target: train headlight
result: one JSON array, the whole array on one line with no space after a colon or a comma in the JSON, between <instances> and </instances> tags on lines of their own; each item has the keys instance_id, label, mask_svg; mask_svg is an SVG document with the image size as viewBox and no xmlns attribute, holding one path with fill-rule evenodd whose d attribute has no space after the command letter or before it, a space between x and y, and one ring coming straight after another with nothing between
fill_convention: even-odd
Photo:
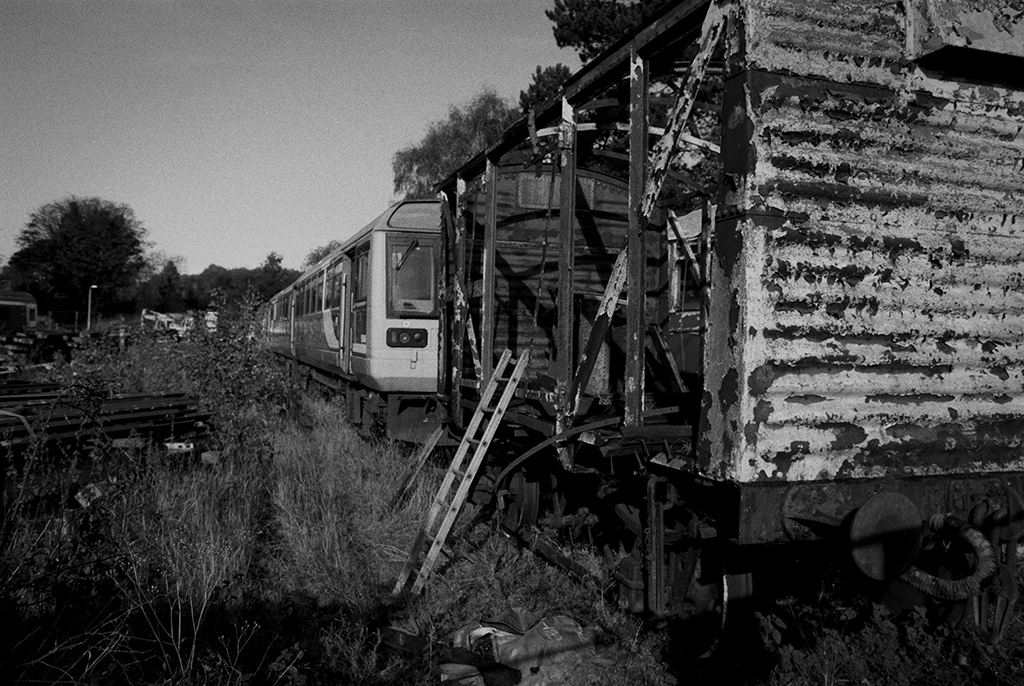
<instances>
[{"instance_id":1,"label":"train headlight","mask_svg":"<svg viewBox=\"0 0 1024 686\"><path fill-rule=\"evenodd\" d=\"M387 345L390 347L411 347L422 348L427 346L427 330L423 329L401 328L391 328L387 330Z\"/></svg>"}]
</instances>

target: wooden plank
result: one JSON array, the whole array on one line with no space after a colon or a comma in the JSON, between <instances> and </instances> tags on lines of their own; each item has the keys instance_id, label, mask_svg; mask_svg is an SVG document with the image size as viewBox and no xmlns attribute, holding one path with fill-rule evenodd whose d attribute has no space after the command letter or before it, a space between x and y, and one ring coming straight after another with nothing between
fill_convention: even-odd
<instances>
[{"instance_id":1,"label":"wooden plank","mask_svg":"<svg viewBox=\"0 0 1024 686\"><path fill-rule=\"evenodd\" d=\"M465 320L467 313L464 303L458 302L458 291L456 291L453 306L452 345L452 398L454 407L460 407L462 395L462 387L463 343L465 339ZM453 276L453 288L463 282L465 269L465 202L466 184L464 179L460 177L456 183L456 205L454 221L454 246L455 272ZM464 424L462 412L456 412L452 418L455 425L461 428Z\"/></svg>"},{"instance_id":2,"label":"wooden plank","mask_svg":"<svg viewBox=\"0 0 1024 686\"><path fill-rule=\"evenodd\" d=\"M497 180L496 167L492 160L488 158L485 173L486 206L484 244L483 248L481 325L479 335L481 368L478 374L481 383L488 383L493 369L493 345L496 303L494 298L495 282L495 258L497 223Z\"/></svg>"},{"instance_id":3,"label":"wooden plank","mask_svg":"<svg viewBox=\"0 0 1024 686\"><path fill-rule=\"evenodd\" d=\"M687 439L692 437L693 427L689 425L671 424L646 424L646 425L630 427L623 426L621 431L623 438L668 439Z\"/></svg>"},{"instance_id":4,"label":"wooden plank","mask_svg":"<svg viewBox=\"0 0 1024 686\"><path fill-rule=\"evenodd\" d=\"M674 386L676 391L682 393L688 392L688 388L683 380L674 356L667 342L659 325L652 323L649 327L649 331L656 350L662 358L670 372Z\"/></svg>"},{"instance_id":5,"label":"wooden plank","mask_svg":"<svg viewBox=\"0 0 1024 686\"><path fill-rule=\"evenodd\" d=\"M646 340L646 249L645 238L648 214L643 203L643 195L647 180L647 140L649 121L648 99L649 81L649 64L635 50L631 57L630 80L630 138L629 215L627 271L626 283L628 288L624 402L624 425L629 426L639 425L643 408L643 396Z\"/></svg>"},{"instance_id":6,"label":"wooden plank","mask_svg":"<svg viewBox=\"0 0 1024 686\"><path fill-rule=\"evenodd\" d=\"M560 399L557 416L558 432L564 430L572 419L565 414L570 405L568 394L570 383L575 366L573 314L574 292L575 208L577 187L575 111L566 99L562 100L562 130L560 134L561 175L560 184L559 249L559 274L557 304L557 341L558 349L555 372L556 384Z\"/></svg>"},{"instance_id":7,"label":"wooden plank","mask_svg":"<svg viewBox=\"0 0 1024 686\"><path fill-rule=\"evenodd\" d=\"M689 0L667 10L665 14L648 24L634 35L610 47L605 53L591 61L578 72L569 78L563 86L567 98L574 103L581 103L609 84L620 79L622 70L630 65L633 54L648 54L667 35L675 36L683 32L678 29L691 24L694 28L702 16L700 12L712 3L707 0Z\"/></svg>"},{"instance_id":8,"label":"wooden plank","mask_svg":"<svg viewBox=\"0 0 1024 686\"><path fill-rule=\"evenodd\" d=\"M606 289L591 329L587 343L581 356L570 389L570 405L567 409L567 414L571 415L568 425L574 417L579 405L580 396L588 385L597 359L606 336L617 304L626 282L626 265L628 248L624 247L618 255L607 284Z\"/></svg>"},{"instance_id":9,"label":"wooden plank","mask_svg":"<svg viewBox=\"0 0 1024 686\"><path fill-rule=\"evenodd\" d=\"M727 18L733 9L728 3L711 3L705 17L698 52L691 65L688 77L678 93L677 100L670 114L664 135L659 140L651 154L650 175L646 183L642 205L642 214L649 217L653 210L668 172L670 163L675 154L681 140L695 100L712 55L724 30Z\"/></svg>"},{"instance_id":10,"label":"wooden plank","mask_svg":"<svg viewBox=\"0 0 1024 686\"><path fill-rule=\"evenodd\" d=\"M442 225L441 237L443 257L438 277L439 287L438 291L441 308L439 319L438 341L437 392L442 395L446 394L452 387L453 380L449 378L451 355L450 344L452 333L449 329L450 325L447 313L452 301L452 295L449 285L454 277L455 270L454 257L454 225L448 193L441 191Z\"/></svg>"}]
</instances>

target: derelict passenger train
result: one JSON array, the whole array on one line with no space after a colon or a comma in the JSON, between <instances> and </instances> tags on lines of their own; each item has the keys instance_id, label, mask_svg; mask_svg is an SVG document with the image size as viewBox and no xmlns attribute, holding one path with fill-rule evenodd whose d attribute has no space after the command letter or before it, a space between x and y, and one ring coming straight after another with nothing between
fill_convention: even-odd
<instances>
[{"instance_id":1,"label":"derelict passenger train","mask_svg":"<svg viewBox=\"0 0 1024 686\"><path fill-rule=\"evenodd\" d=\"M1024 531L1024 99L1024 18L1009 0L848 3L837 13L832 1L684 0L671 3L565 82L561 99L521 120L438 185L442 203L400 204L276 297L271 324L276 348L347 394L353 419L426 429L436 419L486 452L483 472L505 505L507 526L531 537L543 508L546 524L577 537L585 527L602 553L622 604L664 619L722 616L726 600L747 596L762 552L782 544L845 540L855 565L879 590L972 605L976 629L994 640L1009 626L1017 596L1016 545ZM492 405L494 381L510 359L517 359L513 395ZM505 411L494 436L474 437L482 412ZM438 551L432 542L417 582ZM936 563L936 550L957 553Z\"/></svg>"},{"instance_id":2,"label":"derelict passenger train","mask_svg":"<svg viewBox=\"0 0 1024 686\"><path fill-rule=\"evenodd\" d=\"M436 397L438 330L439 202L430 200L398 202L301 275L297 281L274 296L269 303L266 322L271 349L289 359L307 378L344 393L351 421L364 429L385 428L389 437L416 442L424 439L438 423Z\"/></svg>"}]
</instances>

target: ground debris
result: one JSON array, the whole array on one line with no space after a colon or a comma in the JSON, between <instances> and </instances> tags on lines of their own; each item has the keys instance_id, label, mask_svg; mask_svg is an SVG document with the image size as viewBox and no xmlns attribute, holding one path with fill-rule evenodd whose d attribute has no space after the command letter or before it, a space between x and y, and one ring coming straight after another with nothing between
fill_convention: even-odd
<instances>
[{"instance_id":1,"label":"ground debris","mask_svg":"<svg viewBox=\"0 0 1024 686\"><path fill-rule=\"evenodd\" d=\"M501 686L516 684L523 686L548 686L590 683L585 667L594 663L597 633L593 628L584 627L567 615L551 615L540 617L532 613L510 610L499 617L468 623L452 633L446 645L433 646L431 653L439 657L441 682L470 686ZM394 625L388 632L387 642L391 647L409 652L420 652L426 649L427 641L416 635L416 627Z\"/></svg>"}]
</instances>

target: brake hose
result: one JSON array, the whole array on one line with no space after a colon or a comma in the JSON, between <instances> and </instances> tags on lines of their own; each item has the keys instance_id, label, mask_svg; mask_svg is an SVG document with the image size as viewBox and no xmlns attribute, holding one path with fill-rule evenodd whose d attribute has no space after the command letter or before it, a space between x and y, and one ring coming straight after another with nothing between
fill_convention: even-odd
<instances>
[{"instance_id":1,"label":"brake hose","mask_svg":"<svg viewBox=\"0 0 1024 686\"><path fill-rule=\"evenodd\" d=\"M975 569L971 575L962 579L944 579L913 566L901 576L904 581L933 597L943 600L965 600L979 593L982 583L995 573L996 567L992 546L980 531L966 524L960 524L955 534L971 547L977 558Z\"/></svg>"}]
</instances>

